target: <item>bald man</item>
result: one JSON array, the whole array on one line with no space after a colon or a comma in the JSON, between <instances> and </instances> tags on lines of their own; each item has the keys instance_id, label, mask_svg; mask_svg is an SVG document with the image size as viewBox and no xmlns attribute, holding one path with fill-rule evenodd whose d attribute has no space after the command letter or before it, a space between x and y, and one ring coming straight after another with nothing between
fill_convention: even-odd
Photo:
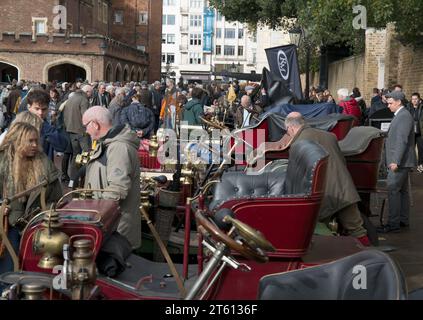
<instances>
[{"instance_id":1,"label":"bald man","mask_svg":"<svg viewBox=\"0 0 423 320\"><path fill-rule=\"evenodd\" d=\"M83 124L93 141L97 141L96 147L86 168L85 187L95 189L106 189L114 192L95 193L95 198L119 200L122 216L117 231L128 239L134 250L141 245L141 219L138 211L140 200L140 187L139 183L140 177L140 172L138 154L139 140L136 135L128 126L120 125L112 126L112 116L109 110L104 107L98 106L94 106L85 112L82 119Z\"/></svg>"},{"instance_id":2,"label":"bald man","mask_svg":"<svg viewBox=\"0 0 423 320\"><path fill-rule=\"evenodd\" d=\"M236 110L235 119L235 123L238 128L248 127L248 126L252 125L257 122L257 116L263 111L261 107L257 105L253 105L252 102L251 97L247 95L243 95L245 96L242 96L239 108Z\"/></svg>"},{"instance_id":3,"label":"bald man","mask_svg":"<svg viewBox=\"0 0 423 320\"><path fill-rule=\"evenodd\" d=\"M335 135L334 134L307 126L303 117L299 112L291 112L286 118L285 123L287 134L293 138L292 145L301 140L311 140L321 145L329 154L329 158L327 172L327 178L325 190L325 195L322 202L319 214L319 221L326 222L336 214L346 234L356 237L365 245L370 245L366 230L363 226L363 222L357 204L360 200L359 196L349 172L347 168L345 159L340 149Z\"/></svg>"}]
</instances>

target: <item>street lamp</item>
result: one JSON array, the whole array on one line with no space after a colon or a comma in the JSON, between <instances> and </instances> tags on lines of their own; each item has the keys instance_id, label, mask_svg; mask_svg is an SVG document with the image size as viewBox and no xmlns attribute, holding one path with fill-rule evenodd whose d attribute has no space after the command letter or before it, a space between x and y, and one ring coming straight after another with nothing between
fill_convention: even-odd
<instances>
[{"instance_id":1,"label":"street lamp","mask_svg":"<svg viewBox=\"0 0 423 320\"><path fill-rule=\"evenodd\" d=\"M305 68L306 76L305 91L304 89L305 99L309 101L309 97L310 75L309 77L310 69L310 43L308 42L307 35L306 31L300 27L295 27L289 31L289 34L291 43L295 45L299 48L301 43L301 40L303 40L306 51L306 66Z\"/></svg>"},{"instance_id":2,"label":"street lamp","mask_svg":"<svg viewBox=\"0 0 423 320\"><path fill-rule=\"evenodd\" d=\"M166 62L166 68L165 66L166 70L166 78L169 78L170 71L171 69L171 65L169 61Z\"/></svg>"},{"instance_id":3,"label":"street lamp","mask_svg":"<svg viewBox=\"0 0 423 320\"><path fill-rule=\"evenodd\" d=\"M290 42L298 47L300 46L302 36L302 32L301 28L297 27L295 27L289 31Z\"/></svg>"}]
</instances>

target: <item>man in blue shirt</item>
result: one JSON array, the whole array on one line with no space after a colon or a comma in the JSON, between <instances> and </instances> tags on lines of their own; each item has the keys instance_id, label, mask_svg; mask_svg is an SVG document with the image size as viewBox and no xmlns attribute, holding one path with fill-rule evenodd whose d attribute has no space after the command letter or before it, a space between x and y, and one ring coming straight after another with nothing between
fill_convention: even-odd
<instances>
[{"instance_id":1,"label":"man in blue shirt","mask_svg":"<svg viewBox=\"0 0 423 320\"><path fill-rule=\"evenodd\" d=\"M47 119L49 102L50 102L50 97L48 92L44 90L40 89L35 89L29 93L27 97L28 103L28 110L39 117L43 120L43 124L41 130L41 144L45 152L52 161L54 158L54 151L59 152L64 152L68 144L68 139L66 135L48 123Z\"/></svg>"}]
</instances>

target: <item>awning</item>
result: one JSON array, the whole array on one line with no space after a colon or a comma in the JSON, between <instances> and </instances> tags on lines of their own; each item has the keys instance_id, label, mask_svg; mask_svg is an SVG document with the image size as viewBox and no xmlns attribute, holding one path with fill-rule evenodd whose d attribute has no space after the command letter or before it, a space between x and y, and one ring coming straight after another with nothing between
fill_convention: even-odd
<instances>
[{"instance_id":1,"label":"awning","mask_svg":"<svg viewBox=\"0 0 423 320\"><path fill-rule=\"evenodd\" d=\"M249 73L232 73L227 71L223 71L221 72L214 72L213 75L223 77L236 79L243 80L251 81L255 82L259 82L262 80L262 76L261 74Z\"/></svg>"},{"instance_id":2,"label":"awning","mask_svg":"<svg viewBox=\"0 0 423 320\"><path fill-rule=\"evenodd\" d=\"M183 80L194 80L205 81L209 81L210 79L210 75L209 73L205 74L191 73L187 73L181 72L181 76L185 79Z\"/></svg>"}]
</instances>

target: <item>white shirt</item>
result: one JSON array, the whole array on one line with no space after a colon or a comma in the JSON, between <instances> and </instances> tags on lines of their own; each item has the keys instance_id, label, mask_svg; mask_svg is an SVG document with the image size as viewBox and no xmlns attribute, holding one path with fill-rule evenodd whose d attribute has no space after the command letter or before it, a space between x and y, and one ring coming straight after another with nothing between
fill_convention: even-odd
<instances>
[{"instance_id":1,"label":"white shirt","mask_svg":"<svg viewBox=\"0 0 423 320\"><path fill-rule=\"evenodd\" d=\"M249 126L250 122L251 113L249 112L245 109L243 111L243 122L242 127L244 127Z\"/></svg>"},{"instance_id":2,"label":"white shirt","mask_svg":"<svg viewBox=\"0 0 423 320\"><path fill-rule=\"evenodd\" d=\"M404 106L401 106L394 114L394 116L396 116L400 110L404 108Z\"/></svg>"}]
</instances>

